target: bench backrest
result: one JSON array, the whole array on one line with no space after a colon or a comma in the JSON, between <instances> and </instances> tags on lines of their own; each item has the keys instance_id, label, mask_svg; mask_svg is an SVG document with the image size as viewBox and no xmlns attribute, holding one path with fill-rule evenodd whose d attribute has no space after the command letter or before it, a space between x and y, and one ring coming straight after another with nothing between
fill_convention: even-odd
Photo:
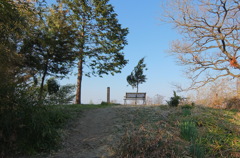
<instances>
[{"instance_id":1,"label":"bench backrest","mask_svg":"<svg viewBox=\"0 0 240 158\"><path fill-rule=\"evenodd\" d=\"M146 99L146 93L126 93L126 98L139 98Z\"/></svg>"}]
</instances>

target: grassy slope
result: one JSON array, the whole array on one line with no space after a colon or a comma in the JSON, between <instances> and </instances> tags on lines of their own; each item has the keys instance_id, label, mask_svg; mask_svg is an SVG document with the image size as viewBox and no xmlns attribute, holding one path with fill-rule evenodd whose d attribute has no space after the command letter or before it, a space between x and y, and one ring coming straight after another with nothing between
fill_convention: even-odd
<instances>
[{"instance_id":1,"label":"grassy slope","mask_svg":"<svg viewBox=\"0 0 240 158\"><path fill-rule=\"evenodd\" d=\"M4 114L4 118L1 118L2 128L0 132L1 139L3 134L6 137L0 143L0 157L14 157L17 155L33 155L37 153L46 152L53 150L58 149L61 139L63 129L72 121L81 116L82 111L97 108L102 108L110 106L106 104L104 105L62 105L40 106L35 107L31 106L26 106Z\"/></svg>"},{"instance_id":2,"label":"grassy slope","mask_svg":"<svg viewBox=\"0 0 240 158\"><path fill-rule=\"evenodd\" d=\"M128 120L128 124L124 130L126 131L124 135L116 153L122 157L182 157L188 156L203 157L240 157L240 111L213 109L204 107L184 108L180 107L172 108L165 106L161 106L159 107L147 107L134 112L134 116L132 120Z\"/></svg>"},{"instance_id":3,"label":"grassy slope","mask_svg":"<svg viewBox=\"0 0 240 158\"><path fill-rule=\"evenodd\" d=\"M188 156L203 157L240 157L240 112L232 110L222 110L203 107L185 108L180 107L172 108L165 106L147 106L145 107L135 108L129 111L130 114L124 116L125 118L124 127L121 132L125 132L122 138L116 153L120 157L184 157ZM32 144L33 141L36 142L36 140L29 140L30 146L27 144L21 146L21 150L26 153L32 153L54 149L52 145L44 142L51 139L53 128L56 128L61 134L61 131L70 120L74 120L81 115L81 111L96 108L103 108L110 105L59 105L57 106L49 106L44 110L37 110L36 113L31 113L31 121L29 124L31 128L27 132L35 136L39 129L44 133L50 129L50 133L45 133L48 135L41 137L42 141L41 144ZM55 137L54 140L59 138Z\"/></svg>"}]
</instances>

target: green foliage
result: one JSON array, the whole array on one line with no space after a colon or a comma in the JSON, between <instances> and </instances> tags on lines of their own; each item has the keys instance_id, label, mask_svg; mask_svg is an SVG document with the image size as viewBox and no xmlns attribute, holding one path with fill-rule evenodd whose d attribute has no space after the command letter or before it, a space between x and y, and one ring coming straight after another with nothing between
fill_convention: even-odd
<instances>
[{"instance_id":1,"label":"green foliage","mask_svg":"<svg viewBox=\"0 0 240 158\"><path fill-rule=\"evenodd\" d=\"M204 158L205 156L205 148L203 147L204 146L198 143L192 142L192 144L190 146L190 153L197 158Z\"/></svg>"},{"instance_id":2,"label":"green foliage","mask_svg":"<svg viewBox=\"0 0 240 158\"><path fill-rule=\"evenodd\" d=\"M41 152L48 152L56 149L59 147L61 139L61 129L65 126L69 119L73 119L79 117L80 111L98 108L103 108L111 105L69 105L35 106L31 106L31 103L27 101L27 97L23 106L18 106L18 108L1 110L0 125L0 156L3 157L11 156L16 157L16 154L20 153L23 154L28 154L32 155Z\"/></svg>"},{"instance_id":3,"label":"green foliage","mask_svg":"<svg viewBox=\"0 0 240 158\"><path fill-rule=\"evenodd\" d=\"M120 73L122 68L126 65L128 61L124 58L124 54L122 51L127 43L126 37L128 33L128 29L122 27L117 18L117 14L115 13L114 8L110 3L109 5L109 0L94 0L90 1L82 0L63 0L62 3L67 12L67 16L69 23L71 23L75 32L74 48L78 62L78 81L76 99L76 103L81 104L81 84L82 76L85 75L89 77L92 75L101 77L104 75ZM85 71L83 71L84 64L88 69Z\"/></svg>"},{"instance_id":4,"label":"green foliage","mask_svg":"<svg viewBox=\"0 0 240 158\"><path fill-rule=\"evenodd\" d=\"M60 86L54 78L52 78L47 81L48 93L51 95L58 92L59 90L59 88Z\"/></svg>"},{"instance_id":5,"label":"green foliage","mask_svg":"<svg viewBox=\"0 0 240 158\"><path fill-rule=\"evenodd\" d=\"M177 95L175 91L172 92L174 92L174 96L170 98L170 101L167 101L167 104L171 107L177 107L178 106L181 99L181 97Z\"/></svg>"},{"instance_id":6,"label":"green foliage","mask_svg":"<svg viewBox=\"0 0 240 158\"><path fill-rule=\"evenodd\" d=\"M43 96L43 87L47 76L61 77L62 78L66 76L70 71L74 64L74 61L76 56L73 50L74 44L74 31L72 27L68 22L66 17L65 12L60 11L57 6L53 6L53 8L45 8L45 12L41 12L40 18L38 15L35 15L35 21L34 26L31 27L31 32L24 40L22 46L20 50L20 54L25 57L23 62L24 66L29 68L32 76L41 76L41 82L39 96L39 100L42 100Z\"/></svg>"},{"instance_id":7,"label":"green foliage","mask_svg":"<svg viewBox=\"0 0 240 158\"><path fill-rule=\"evenodd\" d=\"M72 103L75 96L73 93L75 91L75 87L77 86L69 84L67 85L60 86L59 90L57 92L50 94L50 93L46 96L45 101L44 99L45 104L50 105L69 104L71 104Z\"/></svg>"},{"instance_id":8,"label":"green foliage","mask_svg":"<svg viewBox=\"0 0 240 158\"><path fill-rule=\"evenodd\" d=\"M240 137L238 128L240 124L239 119L238 112L234 112L226 110L208 109L209 110L204 112L202 117L195 117L198 121L199 126L205 129L204 133L201 134L201 143L207 150L208 154L213 155L213 157L224 157L234 154L234 151L239 151L240 149L240 144L236 142L239 142ZM227 151L226 153L223 151Z\"/></svg>"},{"instance_id":9,"label":"green foliage","mask_svg":"<svg viewBox=\"0 0 240 158\"><path fill-rule=\"evenodd\" d=\"M190 110L194 108L194 106L189 104L184 104L186 105L182 105L181 108L184 109L190 109Z\"/></svg>"},{"instance_id":10,"label":"green foliage","mask_svg":"<svg viewBox=\"0 0 240 158\"><path fill-rule=\"evenodd\" d=\"M31 10L27 4L23 2L19 2L11 0L6 1L2 0L0 2L0 84L0 88L5 88L12 86L16 86L15 84L23 82L27 77L26 72L23 68L22 62L23 58L22 56L18 54L19 47L20 47L25 36L27 34L29 25L28 24L29 17L32 15L26 16L27 12Z\"/></svg>"},{"instance_id":11,"label":"green foliage","mask_svg":"<svg viewBox=\"0 0 240 158\"><path fill-rule=\"evenodd\" d=\"M181 105L182 111L183 116L186 116L191 115L191 110L192 108L193 110L194 106L187 104L186 104L182 106Z\"/></svg>"},{"instance_id":12,"label":"green foliage","mask_svg":"<svg viewBox=\"0 0 240 158\"><path fill-rule=\"evenodd\" d=\"M20 87L17 89L13 89L17 92L13 93L16 95L10 100L6 100L3 95L1 95L0 118L0 150L1 156L5 157L10 154L25 153L32 154L36 152L48 151L56 148L59 142L60 136L58 129L63 126L66 120L70 117L68 113L63 113L63 111L55 109L51 109L50 107L42 107L36 106L36 100L34 100L35 97L30 94L26 89Z\"/></svg>"},{"instance_id":13,"label":"green foliage","mask_svg":"<svg viewBox=\"0 0 240 158\"><path fill-rule=\"evenodd\" d=\"M186 116L191 115L191 110L187 108L183 108L182 111L183 116Z\"/></svg>"},{"instance_id":14,"label":"green foliage","mask_svg":"<svg viewBox=\"0 0 240 158\"><path fill-rule=\"evenodd\" d=\"M185 139L186 140L190 141L191 140L195 140L197 137L198 132L197 134L197 132L196 123L192 121L184 121L179 124L181 137Z\"/></svg>"},{"instance_id":15,"label":"green foliage","mask_svg":"<svg viewBox=\"0 0 240 158\"><path fill-rule=\"evenodd\" d=\"M76 96L72 93L75 91L75 85L68 84L66 85L60 86L58 82L53 78L49 78L51 79L47 80L47 85L45 85L43 86L47 88L45 88L43 94L44 94L43 97L44 101L43 102L44 105L54 105L67 104L71 104L73 102L73 98Z\"/></svg>"},{"instance_id":16,"label":"green foliage","mask_svg":"<svg viewBox=\"0 0 240 158\"><path fill-rule=\"evenodd\" d=\"M128 29L122 29L118 21L111 5L107 5L107 1L94 1L94 7L88 7L88 9L94 9L86 12L89 16L89 25L84 28L88 29L85 35L91 35L85 39L81 37L75 38L81 32L77 32L81 26L76 23L82 24L81 17L75 21L70 20L75 16L69 15L74 12L62 10L58 4L53 5L52 8L47 7L46 3L30 2L16 1L10 0L8 1L0 0L0 85L0 157L6 157L11 153L33 153L55 149L60 137L59 130L70 116L68 112L65 108L59 109L52 106L42 107L38 107L39 103L53 104L68 103L73 99L72 91L74 90L74 85L68 85L59 87L58 83L50 79L46 85L45 80L50 76L64 78L70 71L76 58L76 51L81 43L84 46L82 54L86 63L92 63L89 67L99 70L94 72L100 75L110 73L120 72L121 68L127 63L122 52L123 46L127 44L125 37L128 33ZM36 78L41 80L39 87ZM96 47L90 48L93 44L94 42ZM91 18L98 18L91 22ZM79 106L73 110L78 111ZM82 9L76 8L81 13ZM93 15L93 11L97 13ZM75 113L71 110L71 114Z\"/></svg>"},{"instance_id":17,"label":"green foliage","mask_svg":"<svg viewBox=\"0 0 240 158\"><path fill-rule=\"evenodd\" d=\"M62 127L68 118L70 118L69 114L61 112L60 110L47 108L43 107L30 107L26 108L26 106L21 112L25 115L20 116L20 121L21 127L18 131L17 130L19 139L17 141L18 146L18 150L24 153L33 154L36 152L43 152L41 151L47 152L51 150L56 149L59 144L60 138L60 132L58 129Z\"/></svg>"},{"instance_id":18,"label":"green foliage","mask_svg":"<svg viewBox=\"0 0 240 158\"><path fill-rule=\"evenodd\" d=\"M146 64L144 64L144 58L143 58L141 59L140 59L136 67L134 67L134 69L128 77L127 75L127 80L128 84L132 86L133 88L137 88L137 92L138 92L139 84L141 84L145 82L146 82L146 75L143 74L143 71L148 69L146 69Z\"/></svg>"},{"instance_id":19,"label":"green foliage","mask_svg":"<svg viewBox=\"0 0 240 158\"><path fill-rule=\"evenodd\" d=\"M111 104L103 101L102 100L101 105L109 105Z\"/></svg>"}]
</instances>

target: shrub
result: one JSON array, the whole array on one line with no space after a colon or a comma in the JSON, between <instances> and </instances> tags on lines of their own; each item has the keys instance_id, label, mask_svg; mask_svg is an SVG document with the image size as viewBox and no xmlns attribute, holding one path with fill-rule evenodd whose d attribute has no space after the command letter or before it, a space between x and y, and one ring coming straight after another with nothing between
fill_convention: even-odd
<instances>
[{"instance_id":1,"label":"shrub","mask_svg":"<svg viewBox=\"0 0 240 158\"><path fill-rule=\"evenodd\" d=\"M180 107L183 109L190 109L194 108L194 106L189 104L186 104Z\"/></svg>"},{"instance_id":2,"label":"shrub","mask_svg":"<svg viewBox=\"0 0 240 158\"><path fill-rule=\"evenodd\" d=\"M110 103L103 101L102 100L101 105L110 105Z\"/></svg>"},{"instance_id":3,"label":"shrub","mask_svg":"<svg viewBox=\"0 0 240 158\"><path fill-rule=\"evenodd\" d=\"M45 107L41 106L37 106L36 96L29 91L27 86L23 87L14 87L10 95L1 95L5 93L0 92L0 153L0 157L5 157L19 153L32 154L37 152L48 151L56 148L60 139L60 134L59 129L69 117L69 114L62 111L58 108L54 108L51 106Z\"/></svg>"},{"instance_id":4,"label":"shrub","mask_svg":"<svg viewBox=\"0 0 240 158\"><path fill-rule=\"evenodd\" d=\"M49 105L57 105L70 104L73 100L75 96L73 93L75 91L75 87L77 86L70 84L66 84L68 85L59 86L59 88L56 92L52 92L48 91L48 95L46 97L44 101L44 104Z\"/></svg>"},{"instance_id":5,"label":"shrub","mask_svg":"<svg viewBox=\"0 0 240 158\"><path fill-rule=\"evenodd\" d=\"M191 110L187 108L183 108L182 111L183 116L186 116L191 115Z\"/></svg>"},{"instance_id":6,"label":"shrub","mask_svg":"<svg viewBox=\"0 0 240 158\"><path fill-rule=\"evenodd\" d=\"M3 155L11 153L18 153L33 154L37 152L47 152L57 148L59 143L60 137L60 133L58 129L63 126L66 121L70 116L63 112L55 109L43 107L23 106L25 107L20 107L14 110L9 110L4 113L3 117L0 121L1 125L1 130L3 138L3 142L1 142L1 146L3 147L1 153L6 153Z\"/></svg>"},{"instance_id":7,"label":"shrub","mask_svg":"<svg viewBox=\"0 0 240 158\"><path fill-rule=\"evenodd\" d=\"M32 154L36 152L49 151L57 148L60 138L60 134L58 129L63 126L69 116L65 113L64 113L59 110L49 107L51 108L41 107L27 107L30 109L23 109L24 114L20 117L22 117L21 123L25 126L22 126L19 130L19 138L18 143L20 143L18 146L20 151L27 153Z\"/></svg>"},{"instance_id":8,"label":"shrub","mask_svg":"<svg viewBox=\"0 0 240 158\"><path fill-rule=\"evenodd\" d=\"M225 101L226 107L228 109L236 109L240 110L240 99L236 97L229 99Z\"/></svg>"},{"instance_id":9,"label":"shrub","mask_svg":"<svg viewBox=\"0 0 240 158\"><path fill-rule=\"evenodd\" d=\"M174 92L174 96L170 98L170 101L167 101L167 104L172 107L177 107L178 106L181 99L181 97L177 95L175 91Z\"/></svg>"}]
</instances>

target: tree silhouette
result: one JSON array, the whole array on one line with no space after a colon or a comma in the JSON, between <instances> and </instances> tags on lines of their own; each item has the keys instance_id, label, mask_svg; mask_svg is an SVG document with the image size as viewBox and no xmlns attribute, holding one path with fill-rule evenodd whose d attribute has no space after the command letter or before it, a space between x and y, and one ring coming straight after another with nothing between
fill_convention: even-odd
<instances>
[{"instance_id":1,"label":"tree silhouette","mask_svg":"<svg viewBox=\"0 0 240 158\"><path fill-rule=\"evenodd\" d=\"M146 75L143 74L143 71L146 70L147 70L146 65L145 63L144 65L144 58L143 58L141 59L140 59L137 65L134 69L128 77L127 75L127 80L128 84L132 86L133 88L137 88L137 94L139 89L139 84L141 84L145 82L146 82Z\"/></svg>"}]
</instances>

